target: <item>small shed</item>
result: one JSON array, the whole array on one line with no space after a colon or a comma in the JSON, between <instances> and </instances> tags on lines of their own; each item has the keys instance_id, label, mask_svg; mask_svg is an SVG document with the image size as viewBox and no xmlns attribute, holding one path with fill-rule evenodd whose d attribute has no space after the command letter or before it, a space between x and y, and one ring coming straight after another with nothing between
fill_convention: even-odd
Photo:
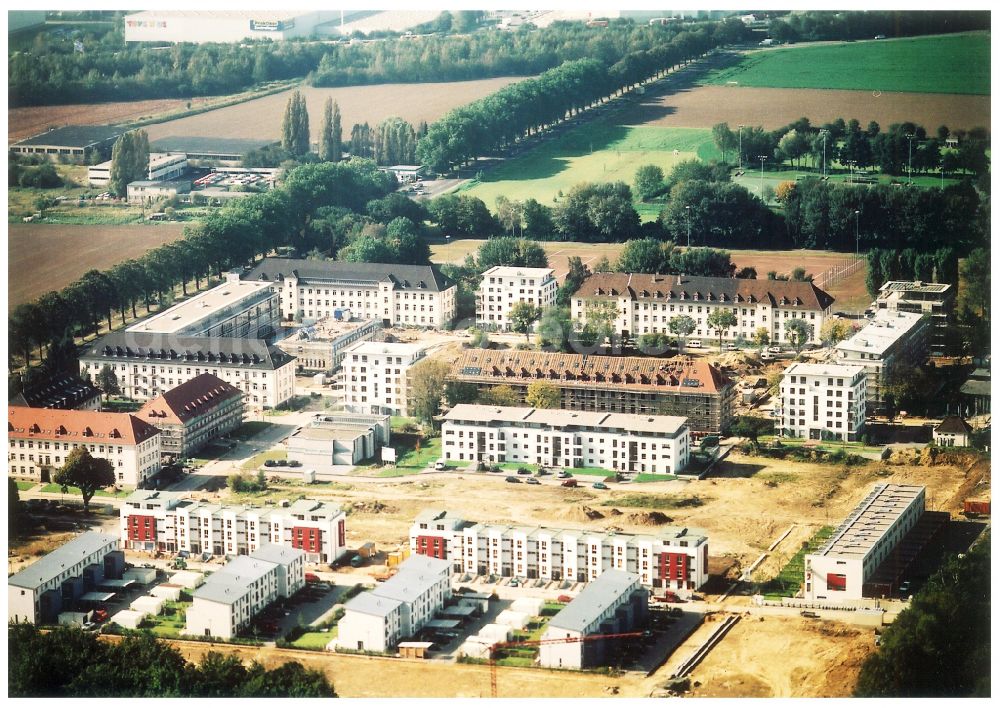
<instances>
[{"instance_id":1,"label":"small shed","mask_svg":"<svg viewBox=\"0 0 1000 708\"><path fill-rule=\"evenodd\" d=\"M372 558L376 554L376 550L374 542L366 542L357 550L357 554L364 558Z\"/></svg>"},{"instance_id":2,"label":"small shed","mask_svg":"<svg viewBox=\"0 0 1000 708\"><path fill-rule=\"evenodd\" d=\"M140 624L146 616L144 612L129 610L122 610L111 617L110 622L118 625L123 628L132 629L138 629Z\"/></svg>"},{"instance_id":3,"label":"small shed","mask_svg":"<svg viewBox=\"0 0 1000 708\"><path fill-rule=\"evenodd\" d=\"M479 637L470 637L458 648L458 654L464 656L481 659L489 658L490 649L494 642L487 643Z\"/></svg>"},{"instance_id":4,"label":"small shed","mask_svg":"<svg viewBox=\"0 0 1000 708\"><path fill-rule=\"evenodd\" d=\"M430 650L434 643L428 642L411 641L409 642L402 642L398 644L399 653L402 658L412 658L423 659Z\"/></svg>"},{"instance_id":5,"label":"small shed","mask_svg":"<svg viewBox=\"0 0 1000 708\"><path fill-rule=\"evenodd\" d=\"M479 613L488 611L488 606L489 602L488 599L482 599L463 597L458 601L458 607L468 607Z\"/></svg>"},{"instance_id":6,"label":"small shed","mask_svg":"<svg viewBox=\"0 0 1000 708\"><path fill-rule=\"evenodd\" d=\"M500 613L496 619L497 624L506 625L514 629L523 629L528 623L529 617L526 613L510 610L505 610Z\"/></svg>"},{"instance_id":7,"label":"small shed","mask_svg":"<svg viewBox=\"0 0 1000 708\"><path fill-rule=\"evenodd\" d=\"M65 626L81 626L90 620L91 612L63 612L58 615L58 624Z\"/></svg>"},{"instance_id":8,"label":"small shed","mask_svg":"<svg viewBox=\"0 0 1000 708\"><path fill-rule=\"evenodd\" d=\"M130 603L130 609L150 615L160 615L165 601L164 599L150 596L141 596Z\"/></svg>"},{"instance_id":9,"label":"small shed","mask_svg":"<svg viewBox=\"0 0 1000 708\"><path fill-rule=\"evenodd\" d=\"M508 625L495 623L486 625L480 629L476 637L485 642L492 643L508 641L512 635L513 629Z\"/></svg>"},{"instance_id":10,"label":"small shed","mask_svg":"<svg viewBox=\"0 0 1000 708\"><path fill-rule=\"evenodd\" d=\"M944 447L968 447L972 430L971 426L959 416L955 415L949 415L944 418L941 423L934 428L934 438L935 444Z\"/></svg>"},{"instance_id":11,"label":"small shed","mask_svg":"<svg viewBox=\"0 0 1000 708\"><path fill-rule=\"evenodd\" d=\"M107 592L92 591L86 593L80 597L80 601L82 602L94 604L105 603L110 601L115 597L115 593Z\"/></svg>"},{"instance_id":12,"label":"small shed","mask_svg":"<svg viewBox=\"0 0 1000 708\"><path fill-rule=\"evenodd\" d=\"M476 615L479 610L476 606L463 605L461 602L456 605L445 607L439 610L439 614L444 617L455 618L462 620L466 620Z\"/></svg>"},{"instance_id":13,"label":"small shed","mask_svg":"<svg viewBox=\"0 0 1000 708\"><path fill-rule=\"evenodd\" d=\"M125 580L132 580L140 584L146 585L155 582L157 575L157 568L134 567L125 571L121 577Z\"/></svg>"},{"instance_id":14,"label":"small shed","mask_svg":"<svg viewBox=\"0 0 1000 708\"><path fill-rule=\"evenodd\" d=\"M175 584L187 589L193 589L199 587L204 581L204 574L196 571L180 571L170 576L170 583Z\"/></svg>"},{"instance_id":15,"label":"small shed","mask_svg":"<svg viewBox=\"0 0 1000 708\"><path fill-rule=\"evenodd\" d=\"M182 590L182 586L176 584L164 583L151 588L150 593L151 596L174 602L179 601Z\"/></svg>"},{"instance_id":16,"label":"small shed","mask_svg":"<svg viewBox=\"0 0 1000 708\"><path fill-rule=\"evenodd\" d=\"M524 613L530 616L539 616L545 603L541 598L523 597L513 601L510 609L516 612Z\"/></svg>"}]
</instances>

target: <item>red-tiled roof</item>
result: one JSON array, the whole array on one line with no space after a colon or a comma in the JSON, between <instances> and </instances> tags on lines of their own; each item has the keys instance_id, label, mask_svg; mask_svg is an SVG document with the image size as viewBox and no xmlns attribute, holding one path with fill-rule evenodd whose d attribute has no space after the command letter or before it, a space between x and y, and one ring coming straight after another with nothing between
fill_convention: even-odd
<instances>
[{"instance_id":1,"label":"red-tiled roof","mask_svg":"<svg viewBox=\"0 0 1000 708\"><path fill-rule=\"evenodd\" d=\"M60 440L93 443L108 442L112 444L133 445L143 442L159 433L159 429L132 414L98 412L87 410L68 410L31 408L20 406L8 406L8 438L23 439Z\"/></svg>"},{"instance_id":2,"label":"red-tiled roof","mask_svg":"<svg viewBox=\"0 0 1000 708\"><path fill-rule=\"evenodd\" d=\"M610 387L628 390L645 389L683 393L716 394L732 384L729 379L705 360L685 357L664 358L644 357L622 357L509 350L472 349L465 352L454 364L451 374L455 379L488 383L530 383L534 381L548 381L559 386L591 387L595 388Z\"/></svg>"},{"instance_id":3,"label":"red-tiled roof","mask_svg":"<svg viewBox=\"0 0 1000 708\"><path fill-rule=\"evenodd\" d=\"M696 302L765 303L785 308L809 310L825 310L834 302L834 298L810 282L728 278L675 275L618 273L596 273L584 280L574 297L581 298L602 298L626 296L632 299Z\"/></svg>"},{"instance_id":4,"label":"red-tiled roof","mask_svg":"<svg viewBox=\"0 0 1000 708\"><path fill-rule=\"evenodd\" d=\"M235 397L242 397L242 391L212 374L205 373L197 376L146 402L136 414L142 418L154 424L161 423L181 424L194 417L202 414Z\"/></svg>"}]
</instances>

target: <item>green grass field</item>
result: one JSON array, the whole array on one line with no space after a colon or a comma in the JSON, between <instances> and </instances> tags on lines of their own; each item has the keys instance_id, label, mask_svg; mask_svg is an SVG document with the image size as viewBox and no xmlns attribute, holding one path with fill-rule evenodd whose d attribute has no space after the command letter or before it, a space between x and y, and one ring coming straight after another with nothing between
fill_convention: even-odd
<instances>
[{"instance_id":1,"label":"green grass field","mask_svg":"<svg viewBox=\"0 0 1000 708\"><path fill-rule=\"evenodd\" d=\"M131 492L122 491L115 493L104 490L99 490L95 493L95 497L115 497L122 498L128 496ZM58 494L63 493L62 487L56 483L51 483L44 486L40 491L41 493ZM66 494L75 495L80 496L81 492L79 488L72 486L66 488Z\"/></svg>"},{"instance_id":2,"label":"green grass field","mask_svg":"<svg viewBox=\"0 0 1000 708\"><path fill-rule=\"evenodd\" d=\"M483 200L492 209L498 196L505 196L512 200L534 199L549 206L555 204L560 191L565 194L574 186L583 182L607 182L622 181L632 186L636 170L646 164L658 165L667 175L679 161L697 157L703 160L721 157L712 140L710 130L620 125L607 118L581 127L507 162L488 173L484 181L473 183L462 191ZM636 205L644 220L655 219L663 205Z\"/></svg>"},{"instance_id":3,"label":"green grass field","mask_svg":"<svg viewBox=\"0 0 1000 708\"><path fill-rule=\"evenodd\" d=\"M26 491L31 489L38 485L37 483L28 481L17 481L16 483L18 491Z\"/></svg>"},{"instance_id":4,"label":"green grass field","mask_svg":"<svg viewBox=\"0 0 1000 708\"><path fill-rule=\"evenodd\" d=\"M329 642L337 637L337 628L335 627L327 632L312 631L304 633L290 644L293 648L312 650L324 650Z\"/></svg>"},{"instance_id":5,"label":"green grass field","mask_svg":"<svg viewBox=\"0 0 1000 708\"><path fill-rule=\"evenodd\" d=\"M805 556L818 550L835 531L834 527L826 526L820 528L812 538L798 550L775 577L760 586L760 594L776 597L791 597L796 594L804 581L804 560Z\"/></svg>"},{"instance_id":6,"label":"green grass field","mask_svg":"<svg viewBox=\"0 0 1000 708\"><path fill-rule=\"evenodd\" d=\"M703 83L724 85L734 81L745 87L836 89L903 92L990 95L990 35L986 33L959 34L878 41L851 42L813 46L797 46L751 53L740 64L710 74Z\"/></svg>"}]
</instances>

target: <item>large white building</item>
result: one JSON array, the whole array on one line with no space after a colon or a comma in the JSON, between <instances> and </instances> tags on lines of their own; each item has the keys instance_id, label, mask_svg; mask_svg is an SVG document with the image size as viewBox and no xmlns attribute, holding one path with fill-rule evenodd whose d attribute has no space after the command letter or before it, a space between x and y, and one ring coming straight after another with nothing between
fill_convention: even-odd
<instances>
[{"instance_id":1,"label":"large white building","mask_svg":"<svg viewBox=\"0 0 1000 708\"><path fill-rule=\"evenodd\" d=\"M266 283L241 281L238 273L227 273L225 282L126 328L126 332L171 334L188 336L263 339L273 335L276 327L280 322L280 299L273 286Z\"/></svg>"},{"instance_id":2,"label":"large white building","mask_svg":"<svg viewBox=\"0 0 1000 708\"><path fill-rule=\"evenodd\" d=\"M410 548L413 553L449 560L455 573L577 582L589 582L611 569L637 573L641 584L661 591L672 590L687 594L702 586L708 580L708 538L702 531L692 528L662 528L651 534L634 534L541 527L473 523L441 510L428 510L418 516L410 530Z\"/></svg>"},{"instance_id":3,"label":"large white building","mask_svg":"<svg viewBox=\"0 0 1000 708\"><path fill-rule=\"evenodd\" d=\"M686 418L675 416L657 416L633 414L459 404L445 414L442 429L442 454L446 459L475 462L519 462L566 468L595 467L625 473L676 474L687 466L690 453L690 431Z\"/></svg>"},{"instance_id":4,"label":"large white building","mask_svg":"<svg viewBox=\"0 0 1000 708\"><path fill-rule=\"evenodd\" d=\"M398 566L397 574L371 591L359 594L344 605L345 613L338 624L338 637L329 647L358 651L388 652L402 639L413 636L433 618L451 596L450 575L451 564L446 561L424 556L412 556Z\"/></svg>"},{"instance_id":5,"label":"large white building","mask_svg":"<svg viewBox=\"0 0 1000 708\"><path fill-rule=\"evenodd\" d=\"M255 616L269 604L281 597L289 597L304 585L304 568L301 551L267 544L248 556L239 556L208 577L205 583L191 592L193 602L186 612L186 625L184 634L225 639L231 639L247 628Z\"/></svg>"},{"instance_id":6,"label":"large white building","mask_svg":"<svg viewBox=\"0 0 1000 708\"><path fill-rule=\"evenodd\" d=\"M586 586L569 604L551 619L541 639L550 642L539 646L539 662L542 667L582 669L604 664L614 640L593 639L589 641L583 639L588 636L626 633L644 625L648 617L648 592L641 584L638 574L617 570L608 570ZM563 644L555 640L567 640Z\"/></svg>"},{"instance_id":7,"label":"large white building","mask_svg":"<svg viewBox=\"0 0 1000 708\"><path fill-rule=\"evenodd\" d=\"M455 316L457 285L443 276L437 266L366 263L279 258L266 258L242 276L244 280L273 283L280 294L282 314L285 319L314 320L340 315L348 310L353 318L376 319L385 327L410 326L441 328L452 322Z\"/></svg>"},{"instance_id":8,"label":"large white building","mask_svg":"<svg viewBox=\"0 0 1000 708\"><path fill-rule=\"evenodd\" d=\"M843 365L823 363L794 363L785 370L780 385L780 427L785 435L796 438L819 440L832 439L850 441L858 441L865 425L867 376L864 368L856 365Z\"/></svg>"},{"instance_id":9,"label":"large white building","mask_svg":"<svg viewBox=\"0 0 1000 708\"><path fill-rule=\"evenodd\" d=\"M88 531L71 540L8 578L8 622L54 623L64 604L78 598L85 582L78 582L95 566L100 568L100 577L120 577L120 573L106 573L105 569L111 566L124 567L124 557L118 549L118 540L117 536ZM110 560L117 555L119 560Z\"/></svg>"},{"instance_id":10,"label":"large white building","mask_svg":"<svg viewBox=\"0 0 1000 708\"><path fill-rule=\"evenodd\" d=\"M288 459L297 461L306 467L327 468L336 465L355 465L364 460L374 458L382 447L389 445L391 433L390 416L386 415L317 414L313 419L293 432L287 439Z\"/></svg>"},{"instance_id":11,"label":"large white building","mask_svg":"<svg viewBox=\"0 0 1000 708\"><path fill-rule=\"evenodd\" d=\"M877 408L885 402L884 389L897 366L917 366L926 360L931 323L930 318L922 314L895 310L884 309L877 311L868 324L848 339L835 344L835 353L838 363L860 365L866 370L868 402Z\"/></svg>"},{"instance_id":12,"label":"large white building","mask_svg":"<svg viewBox=\"0 0 1000 708\"><path fill-rule=\"evenodd\" d=\"M150 153L146 180L151 181L165 181L174 179L184 174L187 170L187 156L183 154ZM110 184L112 160L108 160L99 164L88 167L88 182L91 187L105 188Z\"/></svg>"},{"instance_id":13,"label":"large white building","mask_svg":"<svg viewBox=\"0 0 1000 708\"><path fill-rule=\"evenodd\" d=\"M407 388L408 368L424 357L424 350L419 344L371 342L358 343L345 350L341 374L344 390L344 405L346 410L355 413L409 416Z\"/></svg>"},{"instance_id":14,"label":"large white building","mask_svg":"<svg viewBox=\"0 0 1000 708\"><path fill-rule=\"evenodd\" d=\"M95 380L104 366L110 366L124 395L139 400L153 398L201 374L210 373L243 391L246 409L259 412L264 408L276 407L294 396L295 358L261 340L230 337L200 337L171 334L117 331L96 340L80 354L81 375Z\"/></svg>"},{"instance_id":15,"label":"large white building","mask_svg":"<svg viewBox=\"0 0 1000 708\"><path fill-rule=\"evenodd\" d=\"M120 528L122 547L130 550L172 553L184 551L194 554L207 553L218 556L251 554L268 543L289 547L304 551L306 562L332 564L346 551L346 514L339 506L315 500L301 499L286 507L229 506L198 501L178 492L154 491L137 491L123 501L120 513Z\"/></svg>"},{"instance_id":16,"label":"large white building","mask_svg":"<svg viewBox=\"0 0 1000 708\"><path fill-rule=\"evenodd\" d=\"M317 32L317 27L323 23L340 20L342 16L355 14L329 11L307 12L301 11L235 10L231 11L215 10L150 10L128 14L124 20L125 42L180 42L203 43L209 42L230 43L251 40L281 40L309 37Z\"/></svg>"},{"instance_id":17,"label":"large white building","mask_svg":"<svg viewBox=\"0 0 1000 708\"><path fill-rule=\"evenodd\" d=\"M10 477L49 482L57 470L62 467L73 450L81 446L89 450L93 457L106 459L111 463L115 476L115 484L122 487L139 487L160 471L161 465L160 431L137 416L125 413L104 413L88 410L45 409L10 406L8 410L8 469Z\"/></svg>"},{"instance_id":18,"label":"large white building","mask_svg":"<svg viewBox=\"0 0 1000 708\"><path fill-rule=\"evenodd\" d=\"M483 273L480 289L476 294L477 302L477 325L490 329L507 330L511 329L510 310L517 302L525 302L540 308L555 305L558 285L552 268L525 268L509 266L494 266Z\"/></svg>"},{"instance_id":19,"label":"large white building","mask_svg":"<svg viewBox=\"0 0 1000 708\"><path fill-rule=\"evenodd\" d=\"M588 277L573 296L571 307L573 320L584 323L608 309L615 313L615 330L624 337L636 337L648 333L670 334L669 322L674 316L687 315L695 321L696 327L690 338L717 338L717 332L708 325L708 315L720 309L731 310L736 317L736 325L723 332L723 340L733 340L739 337L749 341L760 328L766 329L771 342L790 342L786 323L794 319L803 320L811 329L810 344L821 344L820 333L825 319L831 315L834 298L809 282L651 274L597 273Z\"/></svg>"},{"instance_id":20,"label":"large white building","mask_svg":"<svg viewBox=\"0 0 1000 708\"><path fill-rule=\"evenodd\" d=\"M951 284L916 281L888 281L880 287L876 300L871 304L874 311L882 310L918 313L930 316L934 327L930 340L930 352L937 356L946 355L948 348L947 331L951 321L956 299L956 289Z\"/></svg>"},{"instance_id":21,"label":"large white building","mask_svg":"<svg viewBox=\"0 0 1000 708\"><path fill-rule=\"evenodd\" d=\"M919 521L925 510L925 486L890 484L877 485L840 525L833 535L819 551L805 555L805 597L811 600L836 601L861 599L864 595L864 586L908 532Z\"/></svg>"}]
</instances>

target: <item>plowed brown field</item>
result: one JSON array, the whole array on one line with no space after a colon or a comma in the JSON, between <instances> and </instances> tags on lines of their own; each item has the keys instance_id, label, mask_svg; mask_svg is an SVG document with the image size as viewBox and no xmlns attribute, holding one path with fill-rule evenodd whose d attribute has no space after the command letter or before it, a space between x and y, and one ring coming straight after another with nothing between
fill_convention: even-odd
<instances>
[{"instance_id":1,"label":"plowed brown field","mask_svg":"<svg viewBox=\"0 0 1000 708\"><path fill-rule=\"evenodd\" d=\"M148 250L181 238L184 225L179 223L115 226L91 225L8 224L8 310L47 292L65 287L91 269L106 269L119 262L140 256Z\"/></svg>"},{"instance_id":2,"label":"plowed brown field","mask_svg":"<svg viewBox=\"0 0 1000 708\"><path fill-rule=\"evenodd\" d=\"M766 130L774 130L806 116L814 126L839 118L849 121L855 117L864 126L874 119L883 129L894 123L912 121L932 132L940 125L947 125L951 130L990 125L990 96L874 92L870 91L753 88L730 86L707 86L687 89L661 96L649 97L621 116L622 124L707 128L726 121L734 128L739 124L762 127Z\"/></svg>"},{"instance_id":3,"label":"plowed brown field","mask_svg":"<svg viewBox=\"0 0 1000 708\"><path fill-rule=\"evenodd\" d=\"M349 138L353 124L366 122L373 127L387 117L398 116L414 125L422 121L433 122L453 108L464 105L518 81L518 76L463 82L411 84L390 84L336 88L317 88L305 86L300 88L306 99L312 140L318 141L324 103L329 96L338 103L341 113L344 137ZM146 130L151 141L172 136L190 136L266 140L279 138L282 118L291 90L228 107L150 126Z\"/></svg>"}]
</instances>

